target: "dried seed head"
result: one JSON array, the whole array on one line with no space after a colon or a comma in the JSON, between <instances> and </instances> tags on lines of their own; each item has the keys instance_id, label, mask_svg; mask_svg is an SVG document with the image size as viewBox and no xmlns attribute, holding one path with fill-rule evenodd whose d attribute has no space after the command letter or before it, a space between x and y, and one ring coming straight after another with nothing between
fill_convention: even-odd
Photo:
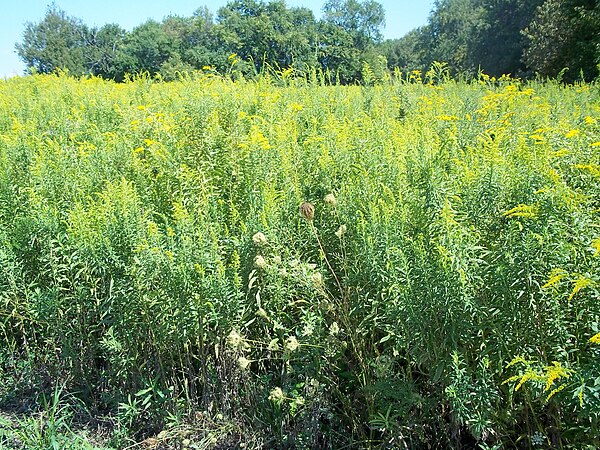
<instances>
[{"instance_id":1,"label":"dried seed head","mask_svg":"<svg viewBox=\"0 0 600 450\"><path fill-rule=\"evenodd\" d=\"M267 263L263 256L259 255L257 255L254 259L254 264L258 269L262 269L266 267L267 265Z\"/></svg>"},{"instance_id":2,"label":"dried seed head","mask_svg":"<svg viewBox=\"0 0 600 450\"><path fill-rule=\"evenodd\" d=\"M316 272L311 275L311 278L314 284L318 287L322 285L323 283L323 278L321 273L320 272Z\"/></svg>"},{"instance_id":3,"label":"dried seed head","mask_svg":"<svg viewBox=\"0 0 600 450\"><path fill-rule=\"evenodd\" d=\"M338 335L340 331L339 326L337 323L338 322L334 322L330 325L329 330L329 334L332 336Z\"/></svg>"},{"instance_id":4,"label":"dried seed head","mask_svg":"<svg viewBox=\"0 0 600 450\"><path fill-rule=\"evenodd\" d=\"M290 352L294 352L298 347L299 346L299 342L297 340L294 336L289 336L285 343L285 349Z\"/></svg>"},{"instance_id":5,"label":"dried seed head","mask_svg":"<svg viewBox=\"0 0 600 450\"><path fill-rule=\"evenodd\" d=\"M258 232L253 235L252 239L254 243L255 244L261 246L259 245L263 245L267 243L267 240L265 236L262 232Z\"/></svg>"},{"instance_id":6,"label":"dried seed head","mask_svg":"<svg viewBox=\"0 0 600 450\"><path fill-rule=\"evenodd\" d=\"M276 387L271 391L269 396L269 400L277 404L279 404L283 403L285 399L285 395L282 389L278 387Z\"/></svg>"},{"instance_id":7,"label":"dried seed head","mask_svg":"<svg viewBox=\"0 0 600 450\"><path fill-rule=\"evenodd\" d=\"M279 350L278 340L277 338L270 340L268 347L266 348L271 351L275 351Z\"/></svg>"},{"instance_id":8,"label":"dried seed head","mask_svg":"<svg viewBox=\"0 0 600 450\"><path fill-rule=\"evenodd\" d=\"M314 331L314 324L310 323L306 323L304 327L302 332L302 336L309 336L313 335Z\"/></svg>"},{"instance_id":9,"label":"dried seed head","mask_svg":"<svg viewBox=\"0 0 600 450\"><path fill-rule=\"evenodd\" d=\"M242 356L238 358L238 366L243 370L248 368L251 363L251 361L246 358Z\"/></svg>"},{"instance_id":10,"label":"dried seed head","mask_svg":"<svg viewBox=\"0 0 600 450\"><path fill-rule=\"evenodd\" d=\"M235 349L236 349L242 344L244 339L243 338L237 331L234 330L233 329L227 337L227 344L231 347Z\"/></svg>"},{"instance_id":11,"label":"dried seed head","mask_svg":"<svg viewBox=\"0 0 600 450\"><path fill-rule=\"evenodd\" d=\"M335 194L329 193L331 194L327 194L324 198L324 202L329 205L333 207L335 207L337 204L337 200L334 195Z\"/></svg>"},{"instance_id":12,"label":"dried seed head","mask_svg":"<svg viewBox=\"0 0 600 450\"><path fill-rule=\"evenodd\" d=\"M308 221L312 221L314 218L314 214L315 210L314 207L311 203L307 202L303 202L300 206L300 213L302 217Z\"/></svg>"},{"instance_id":13,"label":"dried seed head","mask_svg":"<svg viewBox=\"0 0 600 450\"><path fill-rule=\"evenodd\" d=\"M347 226L344 224L342 224L335 233L336 236L341 239L345 234L347 230Z\"/></svg>"}]
</instances>

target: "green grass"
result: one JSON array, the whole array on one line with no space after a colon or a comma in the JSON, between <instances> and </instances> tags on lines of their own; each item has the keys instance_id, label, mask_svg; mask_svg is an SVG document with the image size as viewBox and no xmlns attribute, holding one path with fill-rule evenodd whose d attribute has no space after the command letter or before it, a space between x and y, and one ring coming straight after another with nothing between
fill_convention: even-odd
<instances>
[{"instance_id":1,"label":"green grass","mask_svg":"<svg viewBox=\"0 0 600 450\"><path fill-rule=\"evenodd\" d=\"M174 449L245 445L249 448L589 448L599 447L600 307L600 90L596 84L566 86L484 78L468 83L449 80L438 65L424 78L373 80L371 86L330 86L314 76L265 75L255 81L233 81L215 76L198 76L166 84L142 78L124 84L59 76L33 76L0 81L0 340L0 408L28 401L31 412L4 426L0 438L31 448L91 448L74 430L86 421L62 408L56 389L83 405L84 417L103 417L107 446L122 448L153 439ZM73 447L51 447L46 436L71 439ZM314 205L314 219L308 220L298 212L303 201ZM19 429L28 429L36 444L26 444ZM51 410L59 422L41 421ZM56 393L57 402L35 401Z\"/></svg>"}]
</instances>

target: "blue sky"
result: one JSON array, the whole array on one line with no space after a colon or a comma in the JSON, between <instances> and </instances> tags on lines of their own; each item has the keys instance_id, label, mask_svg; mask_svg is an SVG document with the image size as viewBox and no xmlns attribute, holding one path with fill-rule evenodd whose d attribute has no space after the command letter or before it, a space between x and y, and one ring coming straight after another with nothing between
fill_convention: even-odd
<instances>
[{"instance_id":1,"label":"blue sky","mask_svg":"<svg viewBox=\"0 0 600 450\"><path fill-rule=\"evenodd\" d=\"M116 23L129 30L150 18L160 20L169 14L189 16L199 7L206 6L215 14L218 8L226 4L227 0L105 0L98 1L78 0L55 0L55 4L69 15L81 19L88 25L103 25L107 23ZM38 22L43 18L48 6L52 0L0 0L3 5L0 17L0 78L22 73L25 68L14 51L14 45L21 40L25 22ZM383 33L386 38L398 38L415 27L425 24L435 0L377 0L383 5L386 12L386 26ZM289 6L302 6L311 8L319 18L325 0L285 0Z\"/></svg>"}]
</instances>

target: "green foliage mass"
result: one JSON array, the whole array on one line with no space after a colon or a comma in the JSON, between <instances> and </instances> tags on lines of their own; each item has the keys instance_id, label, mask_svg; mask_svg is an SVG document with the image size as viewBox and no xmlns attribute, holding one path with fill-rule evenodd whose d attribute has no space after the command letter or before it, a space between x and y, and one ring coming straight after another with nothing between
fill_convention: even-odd
<instances>
[{"instance_id":1,"label":"green foliage mass","mask_svg":"<svg viewBox=\"0 0 600 450\"><path fill-rule=\"evenodd\" d=\"M545 77L556 77L560 72L564 81L591 80L598 76L598 64L600 60L600 4L593 0L439 0L435 4L426 26L413 30L401 39L386 42L381 50L387 56L391 67L399 67L403 70L424 70L434 61L446 61L454 74L474 76L480 68L489 74L498 77L504 74L532 78L538 75Z\"/></svg>"},{"instance_id":2,"label":"green foliage mass","mask_svg":"<svg viewBox=\"0 0 600 450\"><path fill-rule=\"evenodd\" d=\"M525 84L505 78L492 83L487 75L469 84L452 81L441 63L423 75L388 77L365 65L366 86L333 86L316 70L310 73L269 72L251 82L208 74L167 84L144 77L122 83L41 75L0 81L0 355L0 409L27 404L27 417L0 419L0 444L15 448L61 448L66 439L84 442L74 425L84 410L110 424L108 445L121 448L148 442L194 448L358 448L593 448L599 446L600 376L600 100L598 85Z\"/></svg>"},{"instance_id":3,"label":"green foliage mass","mask_svg":"<svg viewBox=\"0 0 600 450\"><path fill-rule=\"evenodd\" d=\"M246 76L254 76L267 67L303 69L317 67L332 74L335 80L348 84L362 80L364 62L374 67L384 57L389 69L425 71L434 61L445 61L453 74L474 78L479 70L496 77L506 74L530 78L535 76L556 77L559 73L564 81L591 80L597 76L600 59L600 6L596 0L436 0L427 24L408 33L401 39L383 41L381 30L385 22L385 12L381 4L372 0L328 0L323 7L323 18L317 21L309 8L288 7L284 0L232 0L218 10L215 18L206 8L200 8L190 17L168 16L160 22L150 20L127 32L114 24L91 28L54 6L49 7L45 18L37 24L27 23L21 42L16 45L17 52L30 71L47 74L60 69L75 75L87 74L122 81L132 74L159 74L166 80L174 80L183 74L206 69L227 75L234 68Z\"/></svg>"},{"instance_id":4,"label":"green foliage mass","mask_svg":"<svg viewBox=\"0 0 600 450\"><path fill-rule=\"evenodd\" d=\"M524 32L529 44L523 58L533 67L537 68L542 75L554 76L566 68L570 69L566 75L566 79L574 79L581 76L587 79L591 79L598 75L598 66L600 62L600 3L595 1L577 0L549 0L543 6L539 8L531 24Z\"/></svg>"},{"instance_id":5,"label":"green foliage mass","mask_svg":"<svg viewBox=\"0 0 600 450\"><path fill-rule=\"evenodd\" d=\"M348 82L359 80L363 61L374 61L373 48L381 39L381 28L384 23L383 7L375 1L331 0L324 5L325 19L317 21L310 9L299 7L288 7L283 0L233 0L217 11L216 18L205 8L200 8L190 17L168 16L161 23L149 20L128 32L113 24L91 29L78 19L70 17L55 6L50 6L42 22L26 24L22 42L16 45L17 53L27 66L27 70L39 73L51 73L58 69L77 75L89 74L122 81L130 74L149 73L152 77L159 72L166 80L174 80L180 74L208 67L226 74L232 66L231 54L236 54L236 69L247 75L257 74L264 66L305 68L321 65L322 69L338 75L341 80Z\"/></svg>"}]
</instances>

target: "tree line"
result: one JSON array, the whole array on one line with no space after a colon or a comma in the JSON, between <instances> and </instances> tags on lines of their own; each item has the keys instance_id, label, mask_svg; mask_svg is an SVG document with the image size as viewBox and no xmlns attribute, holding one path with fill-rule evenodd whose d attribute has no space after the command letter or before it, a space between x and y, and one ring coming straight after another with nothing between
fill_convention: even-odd
<instances>
[{"instance_id":1,"label":"tree line","mask_svg":"<svg viewBox=\"0 0 600 450\"><path fill-rule=\"evenodd\" d=\"M400 39L392 40L382 43L390 65L405 70L422 70L434 61L445 61L455 73L473 74L481 69L489 75L498 76L505 74L524 77L540 76L547 77L561 76L568 81L580 79L590 80L597 77L600 60L600 1L596 0L437 0L426 25L413 30Z\"/></svg>"},{"instance_id":2,"label":"tree line","mask_svg":"<svg viewBox=\"0 0 600 450\"><path fill-rule=\"evenodd\" d=\"M403 71L425 70L435 61L445 61L452 73L472 75L481 70L491 75L511 74L524 77L538 75L554 77L560 73L565 79L591 79L597 77L600 60L600 0L437 0L426 24L399 39L383 40L381 30L386 21L383 6L374 0L326 0L321 20L308 8L287 6L284 0L232 0L213 15L206 7L198 8L191 17L169 16L160 21L149 20L129 31L114 23L92 28L52 4L40 22L26 24L21 43L16 44L17 53L31 72L48 73L62 68L75 75L96 75L121 81L129 74L144 72L159 74L166 80L177 78L177 74L202 69L225 73L233 71L249 76L268 65L280 68L316 67L332 74L343 84L360 80L366 65L377 72L397 68Z\"/></svg>"}]
</instances>

